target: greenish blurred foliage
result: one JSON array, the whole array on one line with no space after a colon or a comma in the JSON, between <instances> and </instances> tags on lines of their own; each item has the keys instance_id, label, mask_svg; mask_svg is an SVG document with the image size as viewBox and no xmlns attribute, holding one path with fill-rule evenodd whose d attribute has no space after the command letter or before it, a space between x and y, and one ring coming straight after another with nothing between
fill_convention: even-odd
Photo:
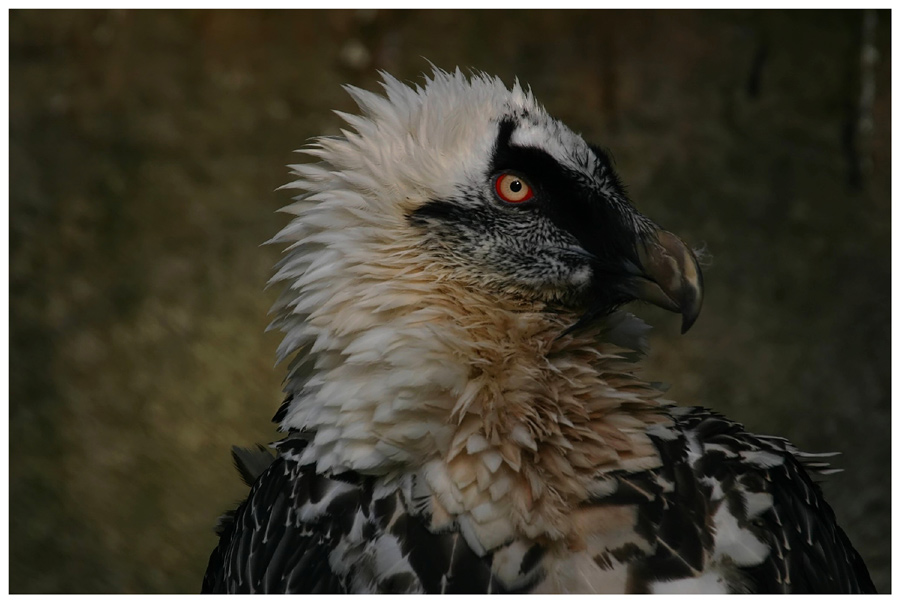
<instances>
[{"instance_id":1,"label":"greenish blurred foliage","mask_svg":"<svg viewBox=\"0 0 900 603\"><path fill-rule=\"evenodd\" d=\"M785 436L808 451L843 451L836 464L847 470L823 484L837 516L867 561L880 591L890 590L890 13L882 10L865 36L861 11L290 11L15 11L10 12L10 587L13 592L196 592L214 539L215 519L246 493L230 463L229 447L271 441L283 369L272 367L278 336L264 331L275 293L263 288L280 250L259 246L287 220L274 213L289 197L273 190L286 181L292 151L314 135L339 133L333 109L354 110L341 85L377 86L377 68L412 81L430 69L426 59L443 68L469 67L528 83L552 113L612 151L635 204L655 221L710 252L705 310L690 334L680 337L676 318L644 307L635 310L656 326L644 375L671 383L670 398L717 409L757 431ZM859 106L864 86L874 85L873 102ZM862 61L866 44L875 44L877 61Z\"/></svg>"}]
</instances>

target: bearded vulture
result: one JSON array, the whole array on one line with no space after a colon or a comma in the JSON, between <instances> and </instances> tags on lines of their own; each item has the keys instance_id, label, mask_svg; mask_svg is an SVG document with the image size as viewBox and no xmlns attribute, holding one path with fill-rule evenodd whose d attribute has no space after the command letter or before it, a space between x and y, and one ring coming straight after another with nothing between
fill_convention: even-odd
<instances>
[{"instance_id":1,"label":"bearded vulture","mask_svg":"<svg viewBox=\"0 0 900 603\"><path fill-rule=\"evenodd\" d=\"M517 81L510 90L497 77L436 70L413 88L383 73L384 96L347 86L362 115L339 114L350 126L338 137L322 137L303 151L317 162L292 166L298 198L283 210L295 218L271 241L288 247L270 282L284 286L271 327L284 332L277 359L290 359L283 404L274 417L285 437L274 445L275 456L238 450L234 457L251 488L247 500L222 518L203 584L203 592L408 593L581 593L872 592L870 575L811 477L828 472L828 464L781 438L750 434L740 425L704 408L676 406L663 398L661 388L636 376L636 362L645 350L646 325L619 308L631 300L643 300L681 314L685 332L699 316L703 278L694 253L680 238L660 228L631 205L607 153L551 117Z\"/></svg>"}]
</instances>

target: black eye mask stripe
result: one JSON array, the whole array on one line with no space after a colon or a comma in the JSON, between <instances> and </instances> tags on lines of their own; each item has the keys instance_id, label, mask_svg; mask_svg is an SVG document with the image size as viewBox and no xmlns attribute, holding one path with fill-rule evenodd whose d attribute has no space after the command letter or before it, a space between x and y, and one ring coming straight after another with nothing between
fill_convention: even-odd
<instances>
[{"instance_id":1,"label":"black eye mask stripe","mask_svg":"<svg viewBox=\"0 0 900 603\"><path fill-rule=\"evenodd\" d=\"M534 199L516 209L524 211L535 208L561 229L572 234L584 248L602 262L607 258L614 259L618 266L623 255L630 258L634 253L634 234L631 228L633 220L628 217L636 212L624 199L624 192L612 168L609 156L598 147L590 146L600 165L597 176L618 196L612 198L602 192L595 181L587 175L566 167L546 151L535 147L519 146L510 142L517 125L511 118L500 122L487 179L500 172L511 171L527 178L534 189Z\"/></svg>"}]
</instances>

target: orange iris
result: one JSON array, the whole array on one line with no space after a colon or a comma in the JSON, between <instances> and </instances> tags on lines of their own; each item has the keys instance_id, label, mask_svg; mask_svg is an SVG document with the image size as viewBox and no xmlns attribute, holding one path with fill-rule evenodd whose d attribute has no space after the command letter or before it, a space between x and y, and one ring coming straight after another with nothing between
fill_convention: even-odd
<instances>
[{"instance_id":1,"label":"orange iris","mask_svg":"<svg viewBox=\"0 0 900 603\"><path fill-rule=\"evenodd\" d=\"M507 173L499 176L495 181L495 189L496 193L501 200L508 203L521 203L527 201L533 197L533 191L530 185L522 178L513 174Z\"/></svg>"}]
</instances>

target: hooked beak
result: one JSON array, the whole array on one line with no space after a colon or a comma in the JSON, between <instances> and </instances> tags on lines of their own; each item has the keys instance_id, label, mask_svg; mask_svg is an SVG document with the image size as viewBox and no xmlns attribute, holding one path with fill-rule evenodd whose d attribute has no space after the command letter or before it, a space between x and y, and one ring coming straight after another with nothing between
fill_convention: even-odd
<instances>
[{"instance_id":1,"label":"hooked beak","mask_svg":"<svg viewBox=\"0 0 900 603\"><path fill-rule=\"evenodd\" d=\"M701 310L703 295L702 273L694 253L680 238L668 231L658 230L652 235L642 239L638 246L638 258L640 266L636 273L628 277L621 286L622 290L634 298L643 300L682 315L682 334L686 333L695 322Z\"/></svg>"}]
</instances>

